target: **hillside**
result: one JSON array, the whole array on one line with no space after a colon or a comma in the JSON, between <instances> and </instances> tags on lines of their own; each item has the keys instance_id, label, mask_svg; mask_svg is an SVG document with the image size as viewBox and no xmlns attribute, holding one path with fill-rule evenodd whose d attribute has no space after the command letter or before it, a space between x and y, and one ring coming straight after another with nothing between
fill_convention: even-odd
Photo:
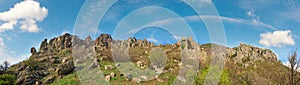
<instances>
[{"instance_id":1,"label":"hillside","mask_svg":"<svg viewBox=\"0 0 300 85\"><path fill-rule=\"evenodd\" d=\"M237 47L231 48L215 44L206 44L200 45L194 42L192 38L184 38L180 41L174 44L156 45L146 40L140 40L133 37L123 41L119 40L114 40L109 34L102 34L93 41L90 36L83 40L78 38L76 35L65 34L49 40L45 39L40 45L38 49L34 47L30 49L31 55L29 59L11 66L6 73L1 73L1 75L8 74L12 74L15 80L15 84L19 84L30 85L34 84L38 85L45 84L61 85L68 84L74 85L79 84L88 84L97 83L91 80L96 79L104 80L99 82L107 81L111 84L158 84L160 85L171 84L175 81L183 83L187 81L183 74L181 76L182 68L192 69L201 68L198 70L191 71L191 73L195 72L196 76L192 76L195 80L193 83L197 85L203 84L206 77L209 73L209 68L215 68L215 66L211 65L213 59L224 59L224 62L218 62L220 63L224 63L224 68L222 71L218 84L223 85L242 85L287 84L288 74L288 68L278 61L277 57L271 50L260 48L245 44L241 44ZM159 75L140 75L132 73L136 69L125 71L119 69L126 68L127 64L129 66L133 66L139 70L149 70ZM81 74L87 74L94 76L86 78ZM223 53L222 56L213 56ZM129 64L128 60L134 62ZM93 74L87 72L97 73Z\"/></svg>"}]
</instances>

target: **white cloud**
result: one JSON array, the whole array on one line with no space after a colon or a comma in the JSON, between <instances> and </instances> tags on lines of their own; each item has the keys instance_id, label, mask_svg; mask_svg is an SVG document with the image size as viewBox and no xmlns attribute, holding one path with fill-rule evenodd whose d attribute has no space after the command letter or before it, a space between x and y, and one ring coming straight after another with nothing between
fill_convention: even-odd
<instances>
[{"instance_id":1,"label":"white cloud","mask_svg":"<svg viewBox=\"0 0 300 85\"><path fill-rule=\"evenodd\" d=\"M289 30L285 30L287 31L274 31L273 33L269 32L261 34L260 36L261 38L259 42L262 46L263 45L271 47L280 47L288 45L292 45L291 46L295 44L295 42L292 36L292 32Z\"/></svg>"},{"instance_id":2,"label":"white cloud","mask_svg":"<svg viewBox=\"0 0 300 85\"><path fill-rule=\"evenodd\" d=\"M0 32L2 32L6 30L11 30L15 28L13 27L19 27L21 30L31 32L38 32L40 29L37 25L36 23L43 20L48 14L48 9L44 8L46 7L41 7L39 2L38 2L31 0L24 0L23 2L17 3L11 8L8 11L0 12L0 21L4 23L0 23Z\"/></svg>"}]
</instances>

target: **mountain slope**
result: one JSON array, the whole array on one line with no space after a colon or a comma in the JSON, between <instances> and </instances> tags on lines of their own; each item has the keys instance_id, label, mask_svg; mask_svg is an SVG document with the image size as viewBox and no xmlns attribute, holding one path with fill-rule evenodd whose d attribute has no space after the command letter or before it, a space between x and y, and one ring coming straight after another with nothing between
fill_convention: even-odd
<instances>
[{"instance_id":1,"label":"mountain slope","mask_svg":"<svg viewBox=\"0 0 300 85\"><path fill-rule=\"evenodd\" d=\"M96 40L92 40L90 36L83 40L73 35L65 34L49 40L46 39L42 42L38 51L34 47L30 49L31 55L29 59L14 65L9 68L10 74L16 75L15 84L22 84L54 84L58 85L65 84L80 84L82 79L78 78L77 72L81 72L82 69L87 68L93 70L97 69L102 71L105 76L105 80L110 82L112 84L134 84L138 83L147 84L171 84L175 81L180 69L189 65L183 62L191 57L188 56L198 56L195 58L201 60L198 64L200 68L195 77L195 85L203 84L209 68L215 68L210 65L212 59L219 59L213 57L220 51L224 52L225 66L223 71L219 80L219 84L225 85L240 84L250 85L270 84L287 84L287 78L288 68L278 61L276 55L270 50L256 47L245 44L232 48L227 47L215 44L206 44L200 45L194 42L192 38L185 38L178 42L173 44L161 45L156 45L146 40L140 40L133 37L123 41L117 40L113 40L109 34L101 34ZM160 75L155 77L147 76L138 76L130 77L119 70L118 63L112 62L116 60L126 64L124 56L128 56L130 60L134 63L135 67L141 69L152 69ZM155 63L155 62L150 63L151 59L156 59L159 56L165 56L166 60L159 57L159 62ZM85 59L92 59L92 62L87 65L80 67L83 63ZM166 62L165 66L160 66L161 62ZM126 49L128 50L128 55L121 53L123 52L127 52ZM151 49L156 49L157 47L159 51L154 51ZM150 81L144 81L146 77ZM179 79L180 81L184 81L184 79Z\"/></svg>"}]
</instances>

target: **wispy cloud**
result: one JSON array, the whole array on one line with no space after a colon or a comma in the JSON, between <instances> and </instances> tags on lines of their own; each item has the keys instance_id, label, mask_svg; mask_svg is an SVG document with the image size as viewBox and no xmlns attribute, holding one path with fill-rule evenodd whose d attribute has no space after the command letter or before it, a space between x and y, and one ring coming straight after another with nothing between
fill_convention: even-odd
<instances>
[{"instance_id":1,"label":"wispy cloud","mask_svg":"<svg viewBox=\"0 0 300 85\"><path fill-rule=\"evenodd\" d=\"M288 10L285 12L279 12L281 16L285 17L287 19L298 22L299 24L300 22L300 14L299 16L300 10L300 6L299 8L295 9L297 8L289 10Z\"/></svg>"},{"instance_id":2,"label":"wispy cloud","mask_svg":"<svg viewBox=\"0 0 300 85\"><path fill-rule=\"evenodd\" d=\"M198 21L202 19L200 18L205 18L211 20L215 20L222 19L220 20L233 23L244 24L251 25L261 27L269 28L273 30L276 30L277 28L269 24L267 24L263 22L262 22L259 20L250 20L239 18L233 18L222 16L206 15L200 15L202 16L194 15L196 16L192 16L182 17L185 19L189 21ZM168 20L163 20L155 22L158 23L163 24L172 23L173 20L174 22L174 19L166 19Z\"/></svg>"},{"instance_id":3,"label":"wispy cloud","mask_svg":"<svg viewBox=\"0 0 300 85\"><path fill-rule=\"evenodd\" d=\"M178 23L178 21L180 21L182 19L187 20L185 21L196 22L201 21L203 19L215 21L219 21L217 20L220 19L224 22L226 22L238 24L251 25L255 27L266 28L268 28L272 30L276 30L277 28L271 25L265 23L258 20L250 20L239 18L232 18L223 16L207 15L200 15L202 16L196 15L192 15L194 16L189 16L177 18L169 18L156 21L150 23L146 26L152 26L169 25L174 25L174 23ZM127 33L135 33L140 30L138 29L132 29ZM260 30L267 30L265 29L259 29L255 28L253 29ZM179 34L179 36L186 36L188 35Z\"/></svg>"},{"instance_id":4,"label":"wispy cloud","mask_svg":"<svg viewBox=\"0 0 300 85\"><path fill-rule=\"evenodd\" d=\"M1 65L4 61L8 61L10 64L14 64L24 60L28 58L29 54L18 56L15 55L15 51L9 50L9 47L8 49L5 43L4 44L4 40L1 36L0 38L0 63Z\"/></svg>"},{"instance_id":5,"label":"wispy cloud","mask_svg":"<svg viewBox=\"0 0 300 85\"><path fill-rule=\"evenodd\" d=\"M172 36L177 40L181 40L182 37L175 35Z\"/></svg>"},{"instance_id":6,"label":"wispy cloud","mask_svg":"<svg viewBox=\"0 0 300 85\"><path fill-rule=\"evenodd\" d=\"M272 5L277 4L281 2L281 0L239 0L238 3L239 7L240 7L247 10L255 10L267 7Z\"/></svg>"},{"instance_id":7,"label":"wispy cloud","mask_svg":"<svg viewBox=\"0 0 300 85\"><path fill-rule=\"evenodd\" d=\"M158 40L154 38L155 31L154 30L150 36L151 37L146 39L151 42L158 43Z\"/></svg>"}]
</instances>

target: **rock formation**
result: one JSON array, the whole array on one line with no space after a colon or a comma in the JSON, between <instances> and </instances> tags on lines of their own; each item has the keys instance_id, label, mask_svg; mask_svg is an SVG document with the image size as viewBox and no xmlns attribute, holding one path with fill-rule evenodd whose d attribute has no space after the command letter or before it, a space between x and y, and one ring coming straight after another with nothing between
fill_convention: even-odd
<instances>
[{"instance_id":1,"label":"rock formation","mask_svg":"<svg viewBox=\"0 0 300 85\"><path fill-rule=\"evenodd\" d=\"M72 57L72 53L74 50L73 46L86 46L83 48L76 49L91 52L96 52L96 54L90 53L85 53L82 59L89 59L94 57L100 59L95 59L91 65L87 65L89 69L99 68L101 65L97 62L108 60L112 61L112 57L111 50L112 46L115 46L125 48L133 48L137 49L137 52L131 52L131 59L137 59L133 61L138 65L136 66L146 68L149 64L145 60L141 60L147 58L144 54L149 54L150 49L154 47L159 47L148 41L145 39L141 40L134 37L131 37L126 40L113 40L109 34L102 34L94 40L89 36L83 40L80 39L76 36L67 33L65 34L54 38L49 41L46 39L43 40L41 44L38 52L34 47L29 50L33 54L28 60L16 65L18 69L17 84L48 84L69 74L75 71L75 66ZM185 60L191 60L200 59L202 65L204 62L208 62L207 58L215 52L212 50L222 50L226 53L226 57L227 61L232 61L235 63L242 63L246 68L248 65L252 65L257 62L271 61L269 62L277 61L277 57L271 50L267 49L263 49L244 44L233 48L229 48L219 45L210 44L204 45L200 45L192 39L192 37L182 38L182 40L174 44L168 46L172 47L163 50L167 55L178 56L181 51L188 52ZM173 63L174 60L175 65L181 67L192 68L191 65L184 64L180 57L175 57L171 59ZM140 83L142 79L149 78L146 76L139 78L135 78L130 74L123 75L128 81L132 80L135 82ZM170 67L160 69L154 68L156 72L160 74L167 70L168 71L172 71L176 68L168 66ZM115 68L113 65L103 65L104 70L113 70L118 68L121 65L117 63ZM105 79L107 82L118 74L112 73L107 75ZM82 63L82 60L74 60L75 63ZM169 45L162 45L160 47L166 47ZM76 51L74 54L82 54ZM162 79L156 78L159 81L163 81ZM142 50L146 52L138 52Z\"/></svg>"}]
</instances>

